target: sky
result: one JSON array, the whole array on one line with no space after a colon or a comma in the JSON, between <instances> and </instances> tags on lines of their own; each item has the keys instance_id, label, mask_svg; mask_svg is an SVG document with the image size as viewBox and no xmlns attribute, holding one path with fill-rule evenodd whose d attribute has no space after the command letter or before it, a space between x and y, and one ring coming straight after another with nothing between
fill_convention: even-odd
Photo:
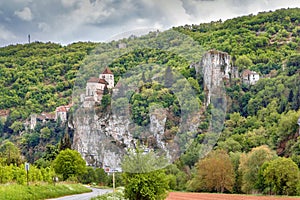
<instances>
[{"instance_id":1,"label":"sky","mask_svg":"<svg viewBox=\"0 0 300 200\"><path fill-rule=\"evenodd\" d=\"M178 26L188 24L199 24L205 22L215 21L220 19L224 20L244 15L255 14L259 12L287 8L300 7L300 0L0 0L0 46L5 46L18 43L27 43L29 33L31 41L53 42L65 45L71 43L79 41L86 41L105 42L123 35L122 33L138 30L165 30L174 26Z\"/></svg>"}]
</instances>

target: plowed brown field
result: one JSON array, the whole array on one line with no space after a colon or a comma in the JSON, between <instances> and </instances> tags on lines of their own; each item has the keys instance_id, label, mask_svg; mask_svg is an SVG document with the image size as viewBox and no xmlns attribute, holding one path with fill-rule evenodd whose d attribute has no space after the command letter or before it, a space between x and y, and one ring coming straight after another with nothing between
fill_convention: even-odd
<instances>
[{"instance_id":1,"label":"plowed brown field","mask_svg":"<svg viewBox=\"0 0 300 200\"><path fill-rule=\"evenodd\" d=\"M252 196L244 195L224 194L219 194L199 193L194 193L176 192L170 192L168 198L165 200L300 200L300 198L298 197L281 197L263 196Z\"/></svg>"}]
</instances>

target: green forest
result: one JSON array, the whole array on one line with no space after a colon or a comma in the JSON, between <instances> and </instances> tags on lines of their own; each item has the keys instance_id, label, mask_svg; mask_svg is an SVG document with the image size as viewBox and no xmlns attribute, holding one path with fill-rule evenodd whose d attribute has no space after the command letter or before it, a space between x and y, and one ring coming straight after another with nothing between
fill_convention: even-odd
<instances>
[{"instance_id":1,"label":"green forest","mask_svg":"<svg viewBox=\"0 0 300 200\"><path fill-rule=\"evenodd\" d=\"M300 9L295 8L260 13L256 15L243 16L232 19L196 25L188 25L172 28L172 30L188 36L203 48L199 54L212 49L228 53L231 57L231 65L238 68L239 73L246 69L258 72L261 78L255 85L247 85L239 78L231 78L226 85L227 107L226 119L219 139L212 152L200 161L197 152L201 151L204 135L209 134L209 117L212 111L204 106L205 98L203 79L184 57L189 44L183 44L183 51L180 56L159 47L147 48L130 51L118 49L118 44L125 43L128 49L134 49L143 41L155 41L161 32L152 32L140 37L133 37L107 43L78 42L64 46L59 44L37 42L0 47L0 111L8 111L8 116L0 116L0 143L1 167L20 166L25 160L35 165L35 170L41 169L41 174L46 173L44 180L51 181L49 174L53 173L53 163L60 151L71 148L73 130L69 128L66 122L59 121L39 122L32 131L25 124L33 113L53 113L58 106L71 104L74 86L83 86L88 77L76 77L83 65L95 65L93 58L84 59L92 54L100 54L108 60L111 55L111 62L107 64L115 75L115 83L134 66L157 64L170 67L165 69L178 71L192 87L199 103L202 107L202 121L197 129L193 142L184 154L171 165L163 170L168 179L168 187L173 190L202 192L253 193L284 195L300 195L300 131L297 122L300 116ZM148 125L150 108L155 104L160 104L169 111L165 129L167 142L179 129L178 125L180 113L184 112L180 107L178 101L172 92L150 78L155 68L141 75L138 90L130 94L131 115L134 122L142 126ZM114 104L110 105L111 95L107 93L97 108L99 112L108 112ZM171 50L173 45L181 41L177 38L162 38L171 36L167 34L161 38L161 46L168 46ZM85 183L89 182L87 173L96 173L91 169L78 179ZM15 153L14 160L6 149L13 148ZM121 57L113 58L114 53L125 51ZM85 74L89 76L96 71L93 68ZM193 104L189 104L189 110L195 109ZM0 183L5 183L5 179L0 177ZM103 181L97 180L99 182L110 184L107 180ZM154 149L156 144L150 143Z\"/></svg>"}]
</instances>

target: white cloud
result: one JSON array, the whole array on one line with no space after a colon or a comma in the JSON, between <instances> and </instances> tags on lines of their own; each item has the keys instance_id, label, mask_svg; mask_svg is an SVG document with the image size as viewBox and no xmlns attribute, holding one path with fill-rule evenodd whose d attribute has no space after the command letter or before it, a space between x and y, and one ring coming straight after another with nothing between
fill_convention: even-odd
<instances>
[{"instance_id":1,"label":"white cloud","mask_svg":"<svg viewBox=\"0 0 300 200\"><path fill-rule=\"evenodd\" d=\"M29 7L24 7L23 10L17 11L14 12L14 14L20 18L22 20L26 21L30 21L34 18L33 17L32 13Z\"/></svg>"},{"instance_id":2,"label":"white cloud","mask_svg":"<svg viewBox=\"0 0 300 200\"><path fill-rule=\"evenodd\" d=\"M88 41L104 41L113 35L131 30L152 28L165 30L174 26L189 24L196 24L213 21L221 19L224 20L242 15L255 14L261 11L266 11L290 7L300 7L300 0L197 0L41 0L18 0L0 1L0 24L19 37L4 44L16 42L18 38L24 38L24 33L31 33L37 40L59 42L64 44L81 40ZM17 17L27 22L27 24L17 19ZM0 41L0 45L3 45L4 41ZM8 38L7 31L5 37Z\"/></svg>"}]
</instances>

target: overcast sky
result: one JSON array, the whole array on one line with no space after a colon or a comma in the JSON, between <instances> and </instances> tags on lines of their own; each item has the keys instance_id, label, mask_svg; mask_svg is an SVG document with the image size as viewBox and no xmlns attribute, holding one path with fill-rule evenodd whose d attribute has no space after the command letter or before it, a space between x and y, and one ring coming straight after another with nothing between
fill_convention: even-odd
<instances>
[{"instance_id":1,"label":"overcast sky","mask_svg":"<svg viewBox=\"0 0 300 200\"><path fill-rule=\"evenodd\" d=\"M66 44L78 41L106 41L119 34L138 29L143 29L147 28L164 30L176 26L188 24L198 24L202 22L208 22L221 19L224 20L238 16L265 11L291 7L300 7L300 0L0 0L0 46L18 43L27 43L29 33L31 36L31 41L41 41L45 42L50 41L63 44Z\"/></svg>"}]
</instances>

